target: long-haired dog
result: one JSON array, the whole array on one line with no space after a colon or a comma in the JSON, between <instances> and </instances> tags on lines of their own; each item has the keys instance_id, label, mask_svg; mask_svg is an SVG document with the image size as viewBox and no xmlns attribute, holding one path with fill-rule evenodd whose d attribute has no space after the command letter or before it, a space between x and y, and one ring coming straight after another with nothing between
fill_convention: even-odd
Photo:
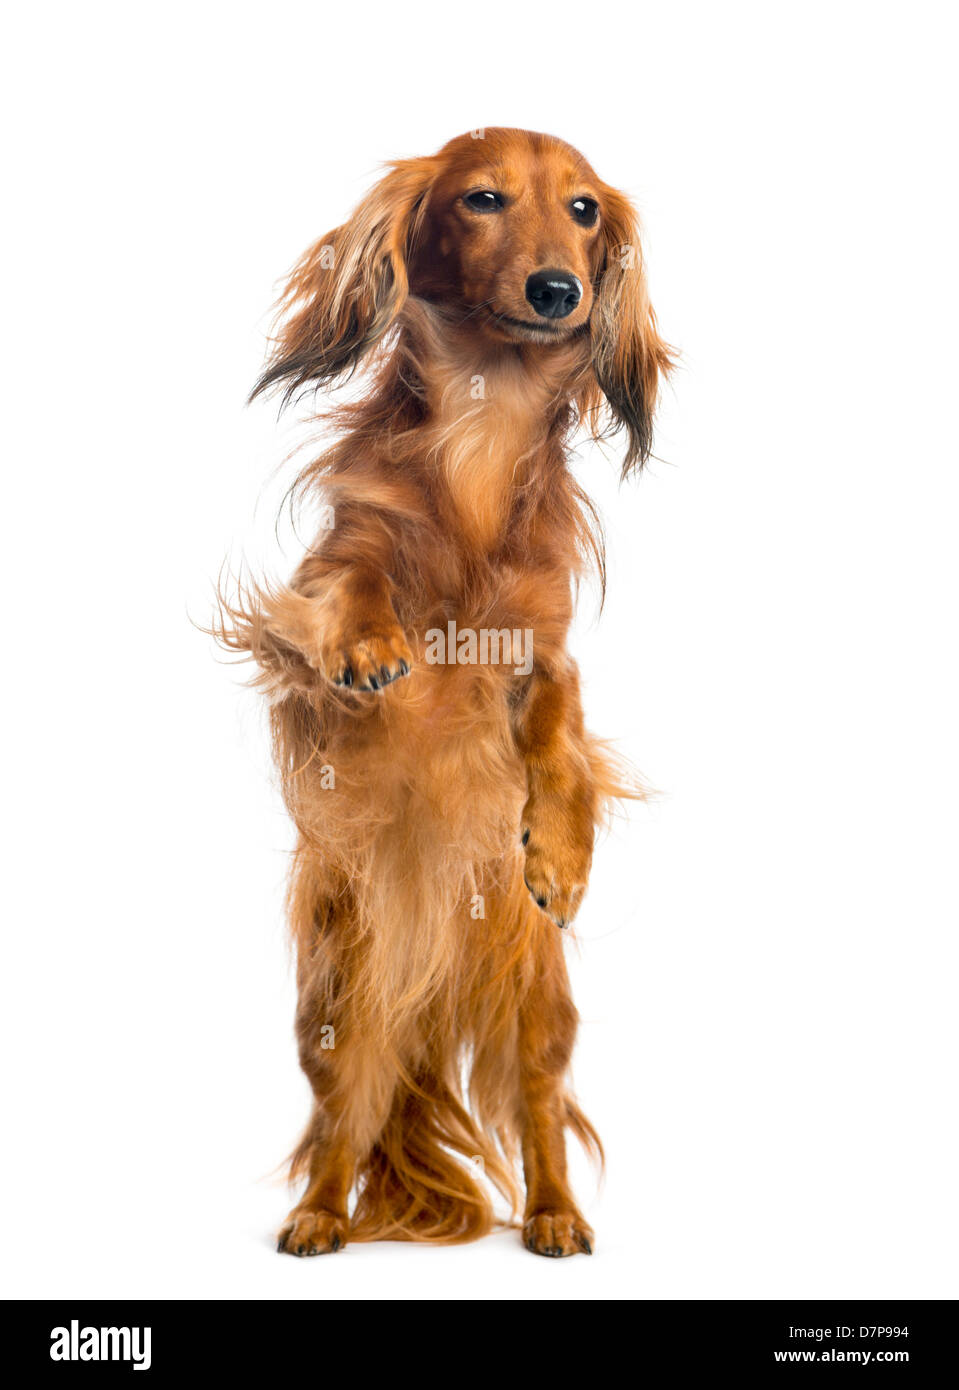
<instances>
[{"instance_id":1,"label":"long-haired dog","mask_svg":"<svg viewBox=\"0 0 959 1390\"><path fill-rule=\"evenodd\" d=\"M592 560L603 570L601 538L588 500L567 468L571 432L625 433L624 477L646 460L659 381L673 360L651 310L633 209L573 148L554 138L512 129L489 129L452 140L435 156L396 162L347 222L319 240L294 267L284 292L271 357L253 395L282 387L285 400L372 367L368 391L333 412L338 442L299 476L299 491L323 497L332 517L286 587L251 585L221 607L219 640L258 663L256 682L269 693L275 754L298 837L288 901L298 963L297 1039L314 1098L312 1118L291 1163L307 1188L280 1232L279 1249L302 1256L340 1250L351 1238L459 1242L486 1234L495 1220L484 1176L518 1209L515 1163L521 1151L526 1185L523 1236L529 1250L552 1257L591 1251L593 1236L567 1185L565 1129L599 1155L599 1139L566 1087L576 1025L559 929L571 923L587 884L596 827L610 798L636 793L584 727L577 669L565 650L576 578Z\"/></svg>"}]
</instances>

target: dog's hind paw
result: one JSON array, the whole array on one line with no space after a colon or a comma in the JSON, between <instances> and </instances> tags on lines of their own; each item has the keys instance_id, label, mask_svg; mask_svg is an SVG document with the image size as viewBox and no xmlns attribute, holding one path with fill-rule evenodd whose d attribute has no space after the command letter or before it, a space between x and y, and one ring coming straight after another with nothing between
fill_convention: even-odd
<instances>
[{"instance_id":1,"label":"dog's hind paw","mask_svg":"<svg viewBox=\"0 0 959 1390\"><path fill-rule=\"evenodd\" d=\"M528 1218L523 1226L523 1242L529 1251L548 1257L563 1257L579 1253L592 1254L594 1233L575 1209L541 1211Z\"/></svg>"},{"instance_id":2,"label":"dog's hind paw","mask_svg":"<svg viewBox=\"0 0 959 1390\"><path fill-rule=\"evenodd\" d=\"M299 1256L311 1256L337 1252L346 1245L348 1237L347 1219L325 1211L293 1211L279 1233L277 1247L278 1252Z\"/></svg>"}]
</instances>

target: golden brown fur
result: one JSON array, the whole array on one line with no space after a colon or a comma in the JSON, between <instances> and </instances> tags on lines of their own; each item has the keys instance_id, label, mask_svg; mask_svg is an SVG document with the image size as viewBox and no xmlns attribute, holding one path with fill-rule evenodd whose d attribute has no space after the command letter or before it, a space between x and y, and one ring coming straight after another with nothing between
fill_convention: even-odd
<instances>
[{"instance_id":1,"label":"golden brown fur","mask_svg":"<svg viewBox=\"0 0 959 1390\"><path fill-rule=\"evenodd\" d=\"M454 140L434 157L395 164L347 223L316 243L291 273L273 354L256 391L282 384L287 395L335 381L369 359L374 371L364 398L334 412L340 440L300 476L300 492L321 491L336 515L285 587L252 586L223 606L219 637L258 664L257 682L269 695L276 758L299 839L289 898L298 965L300 1057L315 1094L314 1114L291 1165L307 1187L281 1233L280 1248L300 1255L336 1250L350 1239L468 1240L490 1230L494 1214L477 1163L515 1209L520 1199L513 1166L521 1151L525 1173L524 1240L539 1254L588 1252L593 1238L567 1187L564 1129L598 1152L598 1139L565 1087L576 1027L558 927L570 923L585 890L596 826L610 797L628 794L608 753L584 730L576 668L565 650L574 583L588 559L603 560L591 509L566 466L565 448L574 426L626 431L625 472L646 459L659 377L672 362L651 312L630 204L565 143L519 130L491 130ZM454 621L458 630L533 631L532 669L517 675L516 649L490 664L431 664L429 636ZM527 276L557 266L577 277L583 294L573 311L554 323L531 311ZM478 212L463 195L494 189L503 206Z\"/></svg>"}]
</instances>

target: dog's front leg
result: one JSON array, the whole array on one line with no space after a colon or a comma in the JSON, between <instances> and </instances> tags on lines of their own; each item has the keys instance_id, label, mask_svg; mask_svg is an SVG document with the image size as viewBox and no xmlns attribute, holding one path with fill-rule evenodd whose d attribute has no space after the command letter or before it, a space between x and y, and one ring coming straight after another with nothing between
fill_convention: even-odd
<instances>
[{"instance_id":1,"label":"dog's front leg","mask_svg":"<svg viewBox=\"0 0 959 1390\"><path fill-rule=\"evenodd\" d=\"M534 670L531 687L520 711L516 731L517 742L524 758L527 774L527 799L523 811L522 835L525 848L525 881L536 903L562 928L569 924L578 909L586 887L591 862L598 797L586 747L576 665L570 660L560 672Z\"/></svg>"},{"instance_id":2,"label":"dog's front leg","mask_svg":"<svg viewBox=\"0 0 959 1390\"><path fill-rule=\"evenodd\" d=\"M411 671L412 655L392 602L392 585L385 571L372 564L349 563L335 567L304 567L291 588L282 592L271 605L267 624L275 634L301 652L311 666L336 685L361 691L378 691Z\"/></svg>"}]
</instances>

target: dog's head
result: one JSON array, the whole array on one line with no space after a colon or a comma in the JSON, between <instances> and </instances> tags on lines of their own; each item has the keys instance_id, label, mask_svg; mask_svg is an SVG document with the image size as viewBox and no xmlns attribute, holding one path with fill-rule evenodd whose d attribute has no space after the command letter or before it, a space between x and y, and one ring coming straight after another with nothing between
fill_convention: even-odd
<instances>
[{"instance_id":1,"label":"dog's head","mask_svg":"<svg viewBox=\"0 0 959 1390\"><path fill-rule=\"evenodd\" d=\"M660 378L673 364L670 350L659 334L649 300L636 218L628 199L600 179L577 150L552 137L513 129L487 129L454 139L434 156L397 162L356 209L351 220L313 244L291 273L280 303L281 317L273 355L253 394L283 382L287 400L303 387L330 382L353 369L395 323L410 293L437 305L445 317L490 340L545 352L580 339L592 378L576 390L581 412L594 419L604 397L615 427L626 429L627 445L624 472L644 462L650 450L653 412Z\"/></svg>"}]
</instances>

